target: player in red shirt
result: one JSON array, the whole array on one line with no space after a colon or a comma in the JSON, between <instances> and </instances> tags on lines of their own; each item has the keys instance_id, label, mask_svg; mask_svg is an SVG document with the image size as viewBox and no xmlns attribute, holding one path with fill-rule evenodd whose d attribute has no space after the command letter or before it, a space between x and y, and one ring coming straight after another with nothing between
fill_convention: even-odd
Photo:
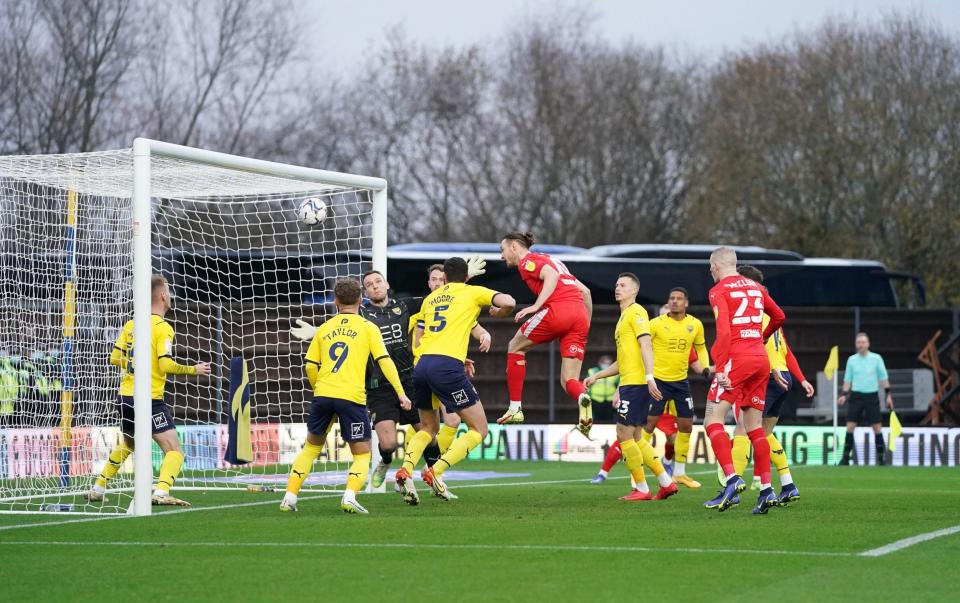
<instances>
[{"instance_id":1,"label":"player in red shirt","mask_svg":"<svg viewBox=\"0 0 960 603\"><path fill-rule=\"evenodd\" d=\"M762 416L770 370L770 365L764 342L783 325L785 314L767 293L765 288L754 281L738 274L736 252L728 247L719 247L710 256L710 272L716 283L708 295L716 318L716 339L711 352L717 371L707 401L704 425L717 459L726 474L726 485L717 497L705 503L705 507L723 511L737 503L736 496L746 488L745 482L734 470L730 440L723 427L726 415L733 406L740 411L737 420L743 423L754 449L754 466L761 479L761 492L753 514L764 514L778 502L770 482L770 447L762 426ZM764 312L769 318L768 326L763 330L762 323Z\"/></svg>"},{"instance_id":2,"label":"player in red shirt","mask_svg":"<svg viewBox=\"0 0 960 603\"><path fill-rule=\"evenodd\" d=\"M525 354L536 345L560 339L561 365L560 380L569 396L578 402L580 410L579 430L587 436L593 423L591 402L580 376L592 311L592 299L589 289L577 280L561 262L548 255L529 251L535 240L532 233L508 233L501 241L501 256L509 267L517 267L521 277L537 298L534 304L516 314L515 322L525 321L508 345L507 366L507 381L509 397L509 408L497 422L501 424L523 423L523 415L521 407L522 392L526 369Z\"/></svg>"}]
</instances>

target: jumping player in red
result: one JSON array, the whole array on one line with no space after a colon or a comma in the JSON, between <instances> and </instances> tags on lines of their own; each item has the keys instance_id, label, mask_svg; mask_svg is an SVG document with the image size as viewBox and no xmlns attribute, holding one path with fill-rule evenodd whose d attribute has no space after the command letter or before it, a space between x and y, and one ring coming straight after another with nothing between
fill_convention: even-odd
<instances>
[{"instance_id":1,"label":"jumping player in red","mask_svg":"<svg viewBox=\"0 0 960 603\"><path fill-rule=\"evenodd\" d=\"M510 401L508 410L497 421L501 424L522 423L524 419L521 407L522 393L526 370L525 354L536 345L560 339L561 364L560 379L568 395L579 403L580 415L578 429L587 436L593 423L591 402L580 376L592 311L592 299L589 289L575 278L560 261L552 259L549 255L529 251L535 240L532 233L508 233L501 241L501 256L509 267L517 267L523 280L537 296L535 303L516 314L515 321L523 324L508 345L507 366L507 382Z\"/></svg>"},{"instance_id":2,"label":"jumping player in red","mask_svg":"<svg viewBox=\"0 0 960 603\"><path fill-rule=\"evenodd\" d=\"M705 503L705 507L723 511L738 503L738 495L747 485L734 469L730 440L723 427L725 417L732 406L740 411L737 420L743 424L755 451L754 466L761 479L761 492L753 513L765 514L769 508L777 505L777 499L770 482L770 447L762 426L762 416L770 370L770 365L764 342L784 324L785 314L767 293L765 288L754 281L738 274L736 252L728 247L719 247L710 256L710 271L716 283L708 295L716 318L716 340L711 351L717 371L708 397L704 424L718 461L726 474L726 485L717 497ZM761 328L764 314L770 319L766 329Z\"/></svg>"}]
</instances>

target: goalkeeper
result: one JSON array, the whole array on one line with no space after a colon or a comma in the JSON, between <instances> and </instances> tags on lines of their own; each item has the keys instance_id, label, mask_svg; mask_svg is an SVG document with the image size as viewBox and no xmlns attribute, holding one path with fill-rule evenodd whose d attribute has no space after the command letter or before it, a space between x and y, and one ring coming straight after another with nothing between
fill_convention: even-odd
<instances>
[{"instance_id":1,"label":"goalkeeper","mask_svg":"<svg viewBox=\"0 0 960 603\"><path fill-rule=\"evenodd\" d=\"M151 349L152 412L151 423L153 438L164 454L159 479L153 491L152 501L153 505L169 505L190 506L189 503L170 496L170 491L181 470L184 460L170 408L163 399L167 375L210 375L210 364L202 362L189 366L179 364L171 357L174 335L173 327L163 318L172 306L169 285L163 276L155 275L151 278L151 318L152 326ZM103 502L109 480L114 477L134 448L134 372L133 349L134 320L126 322L116 342L109 363L120 368L121 376L118 401L121 420L121 441L110 453L108 460L87 496L89 502Z\"/></svg>"},{"instance_id":2,"label":"goalkeeper","mask_svg":"<svg viewBox=\"0 0 960 603\"><path fill-rule=\"evenodd\" d=\"M405 391L412 392L412 375L415 362L410 335L410 325L422 324L422 297L396 299L389 296L389 284L381 271L371 270L364 273L361 280L367 302L359 307L361 315L378 327L389 355L396 367ZM380 487L384 481L398 446L397 437L397 424L408 424L405 443L411 442L414 434L421 429L419 413L414 409L403 409L399 398L376 364L371 362L366 371L367 408L377 436L380 462L372 471L371 479L373 487ZM297 320L298 326L290 329L290 333L296 338L306 341L313 339L317 329L302 320ZM432 442L423 453L428 466L432 466L453 439L451 434L445 448L437 441ZM479 257L469 260L470 276L483 275L485 262ZM401 493L408 504L419 505L419 496L411 482L410 487ZM486 351L481 337L485 336L488 350L490 338L486 331L478 325L473 330L481 340L481 350ZM437 287L431 285L431 291Z\"/></svg>"}]
</instances>

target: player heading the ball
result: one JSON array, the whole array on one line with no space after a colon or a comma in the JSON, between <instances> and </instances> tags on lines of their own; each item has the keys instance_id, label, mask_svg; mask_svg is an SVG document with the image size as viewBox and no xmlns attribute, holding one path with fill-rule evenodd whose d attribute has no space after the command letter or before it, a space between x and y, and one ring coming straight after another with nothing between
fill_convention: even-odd
<instances>
[{"instance_id":1,"label":"player heading the ball","mask_svg":"<svg viewBox=\"0 0 960 603\"><path fill-rule=\"evenodd\" d=\"M403 388L396 366L388 354L379 328L359 314L361 298L361 284L355 279L338 279L334 288L335 302L339 312L318 328L306 355L305 371L314 395L307 422L308 434L306 443L294 461L288 481L286 492L280 507L281 511L296 511L298 494L324 444L335 417L339 419L342 437L349 445L353 458L341 504L343 512L367 514L367 510L356 501L356 495L366 482L371 460L371 424L366 405L366 374L369 357L376 362L383 376L393 388L403 409L409 409L412 405Z\"/></svg>"},{"instance_id":2,"label":"player heading the ball","mask_svg":"<svg viewBox=\"0 0 960 603\"><path fill-rule=\"evenodd\" d=\"M506 374L510 406L498 420L500 424L522 423L524 419L521 406L522 394L526 370L525 354L534 346L559 339L561 359L560 381L568 395L578 403L580 415L577 427L584 435L588 435L593 423L591 400L580 379L582 365L592 312L592 299L589 289L573 276L561 261L553 259L549 255L530 251L535 242L532 232L506 234L501 241L501 256L508 266L517 268L522 279L537 297L534 303L516 314L515 321L522 324L508 346Z\"/></svg>"}]
</instances>

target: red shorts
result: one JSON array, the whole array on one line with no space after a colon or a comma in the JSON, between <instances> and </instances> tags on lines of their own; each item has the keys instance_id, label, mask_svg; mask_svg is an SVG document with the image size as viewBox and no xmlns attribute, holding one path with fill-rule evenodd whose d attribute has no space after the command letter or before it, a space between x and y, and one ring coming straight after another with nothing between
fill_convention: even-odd
<instances>
[{"instance_id":1,"label":"red shorts","mask_svg":"<svg viewBox=\"0 0 960 603\"><path fill-rule=\"evenodd\" d=\"M754 408L763 412L765 404L765 397L770 371L769 359L765 356L744 356L736 359L732 358L727 363L726 370L731 382L731 388L727 389L718 386L715 378L712 384L707 398L708 402L715 402L721 400L732 404L736 407Z\"/></svg>"},{"instance_id":2,"label":"red shorts","mask_svg":"<svg viewBox=\"0 0 960 603\"><path fill-rule=\"evenodd\" d=\"M519 332L537 345L559 339L561 357L583 359L589 326L589 320L585 307L581 304L560 304L546 306L531 316L521 325Z\"/></svg>"},{"instance_id":3,"label":"red shorts","mask_svg":"<svg viewBox=\"0 0 960 603\"><path fill-rule=\"evenodd\" d=\"M668 437L669 437L678 431L676 416L667 412L661 414L656 427Z\"/></svg>"}]
</instances>

